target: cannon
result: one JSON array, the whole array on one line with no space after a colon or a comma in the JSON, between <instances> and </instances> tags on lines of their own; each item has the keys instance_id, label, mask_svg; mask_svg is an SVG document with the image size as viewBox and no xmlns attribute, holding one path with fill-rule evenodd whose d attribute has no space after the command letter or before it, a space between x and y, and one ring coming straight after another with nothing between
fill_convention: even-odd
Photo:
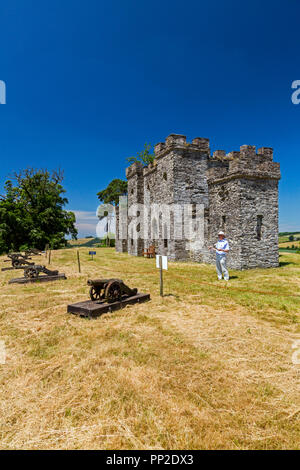
<instances>
[{"instance_id":1,"label":"cannon","mask_svg":"<svg viewBox=\"0 0 300 470\"><path fill-rule=\"evenodd\" d=\"M49 276L56 276L60 273L56 270L50 270L45 267L46 266L38 265L30 265L32 266L25 267L24 270L24 278L31 279L38 278L41 272Z\"/></svg>"},{"instance_id":2,"label":"cannon","mask_svg":"<svg viewBox=\"0 0 300 470\"><path fill-rule=\"evenodd\" d=\"M88 280L87 284L91 287L89 292L91 301L104 301L110 303L122 300L122 297L126 298L136 295L138 291L136 288L132 289L127 286L122 280L118 279L98 279L94 280Z\"/></svg>"},{"instance_id":3,"label":"cannon","mask_svg":"<svg viewBox=\"0 0 300 470\"><path fill-rule=\"evenodd\" d=\"M5 262L9 262L11 261L13 269L14 268L18 268L22 267L26 265L34 265L34 262L29 262L28 259L32 259L27 255L23 255L20 253L10 253L7 255L9 259L8 260L4 260Z\"/></svg>"},{"instance_id":4,"label":"cannon","mask_svg":"<svg viewBox=\"0 0 300 470\"><path fill-rule=\"evenodd\" d=\"M100 279L88 280L87 283L90 287L90 300L87 300L68 305L67 312L83 317L91 318L95 318L105 313L114 311L123 308L128 305L132 305L138 303L150 300L150 294L139 293L137 288L132 289L130 288L120 279L111 278L113 279Z\"/></svg>"},{"instance_id":5,"label":"cannon","mask_svg":"<svg viewBox=\"0 0 300 470\"><path fill-rule=\"evenodd\" d=\"M42 254L40 250L33 248L31 248L25 251L25 256L29 256L28 257L31 255L41 256L41 254Z\"/></svg>"},{"instance_id":6,"label":"cannon","mask_svg":"<svg viewBox=\"0 0 300 470\"><path fill-rule=\"evenodd\" d=\"M56 270L48 270L45 266L41 265L37 265L33 264L28 266L23 266L24 272L24 277L20 278L10 279L9 284L15 283L20 284L24 284L34 282L46 282L50 281L63 280L67 279L64 273L60 273ZM45 274L40 276L41 273Z\"/></svg>"}]
</instances>

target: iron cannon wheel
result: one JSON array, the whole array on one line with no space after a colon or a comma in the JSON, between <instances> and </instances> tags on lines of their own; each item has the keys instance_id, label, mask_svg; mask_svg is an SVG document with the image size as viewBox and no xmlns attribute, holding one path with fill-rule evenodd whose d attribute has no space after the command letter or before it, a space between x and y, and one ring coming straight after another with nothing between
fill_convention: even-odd
<instances>
[{"instance_id":1,"label":"iron cannon wheel","mask_svg":"<svg viewBox=\"0 0 300 470\"><path fill-rule=\"evenodd\" d=\"M101 290L96 288L93 285L90 289L90 297L92 301L96 301L101 299Z\"/></svg>"},{"instance_id":2,"label":"iron cannon wheel","mask_svg":"<svg viewBox=\"0 0 300 470\"><path fill-rule=\"evenodd\" d=\"M15 267L17 267L21 265L21 262L18 260L13 260L12 262L12 266Z\"/></svg>"},{"instance_id":3,"label":"iron cannon wheel","mask_svg":"<svg viewBox=\"0 0 300 470\"><path fill-rule=\"evenodd\" d=\"M108 303L113 302L121 300L122 296L121 287L119 282L117 281L112 281L108 283L105 289L105 298Z\"/></svg>"},{"instance_id":4,"label":"iron cannon wheel","mask_svg":"<svg viewBox=\"0 0 300 470\"><path fill-rule=\"evenodd\" d=\"M38 277L38 271L34 268L29 268L25 270L24 274L26 278L34 278Z\"/></svg>"}]
</instances>

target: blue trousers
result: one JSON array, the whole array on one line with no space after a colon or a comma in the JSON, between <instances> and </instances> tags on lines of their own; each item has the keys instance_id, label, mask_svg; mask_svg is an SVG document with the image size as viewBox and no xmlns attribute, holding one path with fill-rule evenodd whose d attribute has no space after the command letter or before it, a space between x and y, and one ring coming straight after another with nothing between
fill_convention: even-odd
<instances>
[{"instance_id":1,"label":"blue trousers","mask_svg":"<svg viewBox=\"0 0 300 470\"><path fill-rule=\"evenodd\" d=\"M229 274L226 265L226 254L216 254L216 267L218 278L220 281L222 279L222 275L224 275L224 279L227 280L229 280Z\"/></svg>"}]
</instances>

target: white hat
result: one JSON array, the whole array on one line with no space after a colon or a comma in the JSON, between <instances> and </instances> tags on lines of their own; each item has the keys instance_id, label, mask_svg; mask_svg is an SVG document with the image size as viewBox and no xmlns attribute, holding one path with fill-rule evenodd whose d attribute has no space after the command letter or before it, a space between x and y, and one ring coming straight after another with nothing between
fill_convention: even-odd
<instances>
[{"instance_id":1,"label":"white hat","mask_svg":"<svg viewBox=\"0 0 300 470\"><path fill-rule=\"evenodd\" d=\"M224 235L225 237L225 233L223 231L219 231L218 234L219 235Z\"/></svg>"}]
</instances>

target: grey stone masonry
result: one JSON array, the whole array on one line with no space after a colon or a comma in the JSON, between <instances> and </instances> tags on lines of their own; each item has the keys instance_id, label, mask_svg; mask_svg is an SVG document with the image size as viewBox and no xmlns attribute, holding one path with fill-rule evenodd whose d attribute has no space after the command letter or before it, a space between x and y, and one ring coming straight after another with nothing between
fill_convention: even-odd
<instances>
[{"instance_id":1,"label":"grey stone masonry","mask_svg":"<svg viewBox=\"0 0 300 470\"><path fill-rule=\"evenodd\" d=\"M242 145L240 150L228 153L220 149L210 154L209 140L205 138L196 138L187 144L185 135L171 134L162 142L155 145L155 160L145 168L141 162L136 162L125 170L128 181L128 233L119 237L119 218L117 213L116 249L137 256L142 255L143 250L154 244L158 253L168 255L170 260L191 260L200 262L213 263L215 259L215 252L207 248L217 241L217 233L221 229L225 232L230 245L230 252L228 256L228 266L237 269L278 266L278 182L281 176L279 163L273 162L273 149L265 147L256 150L254 146ZM203 243L199 245L185 231L185 208L188 204L191 208L187 216L199 223L194 213L201 207ZM167 219L162 216L162 204L168 213ZM181 229L184 236L178 237ZM169 217L170 223L166 223Z\"/></svg>"}]
</instances>

